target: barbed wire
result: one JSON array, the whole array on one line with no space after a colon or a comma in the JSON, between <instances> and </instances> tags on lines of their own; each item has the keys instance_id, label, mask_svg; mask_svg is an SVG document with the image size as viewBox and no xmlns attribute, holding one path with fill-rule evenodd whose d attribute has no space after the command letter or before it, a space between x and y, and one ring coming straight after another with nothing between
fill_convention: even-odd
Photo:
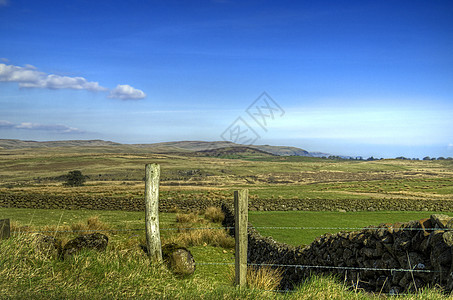
<instances>
[{"instance_id":1,"label":"barbed wire","mask_svg":"<svg viewBox=\"0 0 453 300\"><path fill-rule=\"evenodd\" d=\"M268 229L291 230L347 230L351 231L356 230L382 230L405 231L453 231L453 228L409 228L411 227L406 228L392 227L393 226L387 227L372 228L368 227L283 227L263 226L252 226L247 229Z\"/></svg>"},{"instance_id":2,"label":"barbed wire","mask_svg":"<svg viewBox=\"0 0 453 300\"><path fill-rule=\"evenodd\" d=\"M372 271L376 272L380 271L391 272L391 273L396 272L408 272L429 273L441 273L441 271L419 269L415 269L418 265L414 266L414 269L392 268L378 268L356 267L336 266L314 265L303 265L281 264L259 263L247 263L248 266L256 266L261 267L259 266L282 267L291 267L303 269L336 269L362 271ZM196 262L196 265L233 265L236 263L220 262Z\"/></svg>"},{"instance_id":3,"label":"barbed wire","mask_svg":"<svg viewBox=\"0 0 453 300\"><path fill-rule=\"evenodd\" d=\"M413 269L393 268L378 268L356 267L336 266L314 265L303 265L281 264L259 263L247 263L248 266L256 266L261 267L259 266L280 267L291 267L303 269L336 269L362 271L375 271L373 272L383 271L392 273L395 272L408 272L429 273L441 273L441 271L432 270L416 269L417 265ZM196 265L235 265L235 263L221 262L196 262Z\"/></svg>"},{"instance_id":4,"label":"barbed wire","mask_svg":"<svg viewBox=\"0 0 453 300\"><path fill-rule=\"evenodd\" d=\"M414 269L392 268L378 268L356 267L333 266L311 265L297 265L283 264L251 263L247 263L247 266L254 266L287 267L294 267L302 269L312 269L316 268L321 269L341 269L347 271L353 271L351 270L360 271L372 271L377 272L382 271L389 272L393 275L393 272L407 272L414 273L412 272L427 273L443 273L440 271L419 269L415 269L418 265L414 266ZM235 263L221 262L197 262L194 264L199 265L235 265ZM279 293L297 293L297 290L261 290L264 291ZM397 296L412 295L405 293L379 293L380 295Z\"/></svg>"},{"instance_id":5,"label":"barbed wire","mask_svg":"<svg viewBox=\"0 0 453 300\"><path fill-rule=\"evenodd\" d=\"M140 231L145 231L145 228L138 228L134 229L88 229L66 230L53 230L31 231L25 231L27 230L21 231L22 230L11 231L12 234L23 233L23 234L40 233L64 233L87 232L117 232ZM173 228L161 228L160 231L166 231L189 230L211 230L230 229L234 229L234 227L183 227L179 228L178 226Z\"/></svg>"},{"instance_id":6,"label":"barbed wire","mask_svg":"<svg viewBox=\"0 0 453 300\"><path fill-rule=\"evenodd\" d=\"M260 266L283 267L291 267L303 269L317 268L320 269L341 269L345 270L368 271L384 271L393 273L394 272L408 272L431 273L441 273L440 271L430 270L419 269L415 269L418 265L414 266L414 269L406 269L398 268L400 269L392 268L378 268L356 267L335 266L313 265L297 265L285 264L281 264L259 263L261 264L253 263L249 263L246 265L253 266Z\"/></svg>"},{"instance_id":7,"label":"barbed wire","mask_svg":"<svg viewBox=\"0 0 453 300\"><path fill-rule=\"evenodd\" d=\"M401 231L453 231L453 228L409 228L387 227L374 228L364 227L288 227L266 226L249 226L248 229L257 229L290 230L341 230L350 231L359 230L382 231L386 230ZM35 231L19 230L13 231L10 233L51 233L58 232L56 233L85 232L113 232L142 231L147 230L144 228L138 228L134 229L88 229L66 230L41 230ZM224 227L177 227L161 228L160 231L194 230L207 230L234 229L234 226L228 226Z\"/></svg>"},{"instance_id":8,"label":"barbed wire","mask_svg":"<svg viewBox=\"0 0 453 300\"><path fill-rule=\"evenodd\" d=\"M217 262L195 262L196 265L235 265L235 263L218 262Z\"/></svg>"}]
</instances>

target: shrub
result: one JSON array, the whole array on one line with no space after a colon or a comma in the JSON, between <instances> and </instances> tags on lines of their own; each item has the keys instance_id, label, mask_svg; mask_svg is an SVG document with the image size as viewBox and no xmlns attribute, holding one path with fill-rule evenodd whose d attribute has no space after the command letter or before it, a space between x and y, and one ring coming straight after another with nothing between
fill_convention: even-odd
<instances>
[{"instance_id":1,"label":"shrub","mask_svg":"<svg viewBox=\"0 0 453 300\"><path fill-rule=\"evenodd\" d=\"M71 187L78 186L83 186L86 180L85 176L83 175L81 171L77 170L73 170L75 171L70 171L66 176L66 182L63 184L66 186L73 186Z\"/></svg>"}]
</instances>

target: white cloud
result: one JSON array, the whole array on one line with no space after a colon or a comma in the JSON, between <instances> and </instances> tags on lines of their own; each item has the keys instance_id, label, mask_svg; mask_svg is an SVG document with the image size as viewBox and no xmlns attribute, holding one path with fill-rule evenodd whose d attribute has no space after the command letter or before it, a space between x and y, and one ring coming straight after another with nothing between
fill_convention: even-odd
<instances>
[{"instance_id":1,"label":"white cloud","mask_svg":"<svg viewBox=\"0 0 453 300\"><path fill-rule=\"evenodd\" d=\"M37 88L60 89L71 89L95 91L106 91L107 89L101 86L96 82L90 82L82 77L70 77L44 73L37 70L37 68L31 65L27 65L24 67L16 66L12 65L0 64L0 81L7 82L17 82L21 88Z\"/></svg>"},{"instance_id":2,"label":"white cloud","mask_svg":"<svg viewBox=\"0 0 453 300\"><path fill-rule=\"evenodd\" d=\"M65 125L55 124L41 124L37 123L25 122L19 124L15 124L11 122L4 120L0 120L0 129L11 129L32 130L47 131L51 132L60 133L84 133L84 131L77 128L71 127Z\"/></svg>"},{"instance_id":3,"label":"white cloud","mask_svg":"<svg viewBox=\"0 0 453 300\"><path fill-rule=\"evenodd\" d=\"M66 89L85 90L93 92L98 92L107 91L110 89L100 86L98 82L88 81L82 77L74 77L49 74L39 71L35 66L27 64L24 67L0 63L0 82L17 82L20 88L43 88L55 90L56 89ZM127 85L118 85L110 91L108 98L115 98L123 100L142 99L146 97L146 95L142 90L136 89L131 86L126 84ZM4 61L7 59L0 59Z\"/></svg>"},{"instance_id":4,"label":"white cloud","mask_svg":"<svg viewBox=\"0 0 453 300\"><path fill-rule=\"evenodd\" d=\"M9 4L9 0L0 0L0 7L4 6L8 6Z\"/></svg>"},{"instance_id":5,"label":"white cloud","mask_svg":"<svg viewBox=\"0 0 453 300\"><path fill-rule=\"evenodd\" d=\"M31 65L27 65L24 67L16 66L12 65L0 64L0 81L7 82L17 82L21 88L37 88L60 89L71 89L95 91L103 91L108 90L101 86L96 82L88 82L84 77L70 77L44 73L37 70L37 68Z\"/></svg>"},{"instance_id":6,"label":"white cloud","mask_svg":"<svg viewBox=\"0 0 453 300\"><path fill-rule=\"evenodd\" d=\"M142 90L136 89L129 85L117 85L117 87L110 92L109 98L116 98L124 100L131 100L142 99L146 97L146 95Z\"/></svg>"}]
</instances>

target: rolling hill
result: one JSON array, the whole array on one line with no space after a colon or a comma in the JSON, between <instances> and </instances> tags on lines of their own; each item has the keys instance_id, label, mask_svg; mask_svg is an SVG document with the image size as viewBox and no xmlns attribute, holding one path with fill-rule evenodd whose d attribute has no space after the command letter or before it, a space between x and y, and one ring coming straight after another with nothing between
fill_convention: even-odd
<instances>
[{"instance_id":1,"label":"rolling hill","mask_svg":"<svg viewBox=\"0 0 453 300\"><path fill-rule=\"evenodd\" d=\"M246 146L226 141L215 141L211 142L201 141L183 141L167 142L147 144L123 144L109 141L99 140L78 140L56 141L26 141L15 139L0 139L0 149L9 150L31 148L75 147L97 147L110 148L114 151L122 149L135 152L146 149L146 152L159 153L186 153L207 151L204 155L227 155L227 153L236 155L240 152L245 152L245 155L253 154L251 148L256 150L255 154L259 153L263 155L267 154L271 155L286 156L312 156L308 151L296 147L263 145L252 145ZM216 152L215 149L224 149Z\"/></svg>"}]
</instances>

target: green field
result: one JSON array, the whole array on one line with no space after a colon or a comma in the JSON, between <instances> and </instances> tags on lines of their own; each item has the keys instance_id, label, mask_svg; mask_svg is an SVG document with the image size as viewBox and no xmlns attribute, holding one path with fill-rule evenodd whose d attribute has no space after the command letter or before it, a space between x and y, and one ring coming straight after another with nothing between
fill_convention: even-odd
<instances>
[{"instance_id":1,"label":"green field","mask_svg":"<svg viewBox=\"0 0 453 300\"><path fill-rule=\"evenodd\" d=\"M429 217L432 212L389 211L385 209L386 200L453 201L453 162L449 160L437 161L419 161L397 160L361 161L330 160L307 157L257 157L257 153L226 155L215 157L195 156L189 152L157 153L152 149L128 146L114 147L75 147L0 150L0 193L9 197L18 195L32 201L35 194L93 199L97 202L107 197L144 199L144 166L148 163L159 163L162 169L160 195L161 199L203 199L232 200L232 191L243 188L249 189L250 201L272 201L276 199L300 199L334 201L373 200L383 204L378 211L335 212L327 211L250 211L249 218L255 227L308 227L359 228L367 226ZM109 246L105 254L88 253L78 256L71 263L36 257L25 235L15 236L7 242L0 242L0 298L20 299L25 298L110 298L243 299L367 299L379 297L350 290L341 282L324 278L316 278L289 294L273 293L251 288L240 290L232 287L230 275L235 250L205 243L189 246L197 262L221 262L220 266L198 264L196 273L190 278L177 278L162 267L151 265L137 244L144 243L144 230L130 232L109 232ZM11 218L14 228L29 231L44 229L70 228L71 224L82 223L92 216L96 216L111 229L144 229L144 212L0 208L0 218ZM335 233L338 229L301 230L293 229L259 229L262 234L274 237L277 241L297 245L307 245L316 237L328 232ZM170 241L180 233L164 229L178 226L175 213L160 213L163 242ZM65 187L63 176L73 170L79 170L88 177L84 187ZM443 297L433 289L416 296L407 296L402 299L438 299ZM62 234L61 238L66 241L76 234ZM196 226L220 226L215 224L201 223Z\"/></svg>"},{"instance_id":2,"label":"green field","mask_svg":"<svg viewBox=\"0 0 453 300\"><path fill-rule=\"evenodd\" d=\"M254 289L237 289L232 286L232 265L234 261L234 249L203 245L189 247L198 265L195 274L188 278L180 278L176 277L160 266L146 266L146 258L138 247L138 243L144 243L144 231L109 233L110 240L107 252L101 255L91 252L80 254L70 261L60 261L34 256L34 252L22 243L27 235L14 235L9 241L0 242L2 253L0 271L0 284L3 296L15 298L31 297L66 298L72 299L89 297L94 298L129 297L133 295L139 298L169 298L182 299L202 297L206 299L297 299L372 299L380 297L355 291L351 291L340 282L330 278L315 278L290 293L275 293ZM300 227L359 227L388 222L405 221L427 217L432 212L357 212L353 213L323 212L250 212L249 218L254 226ZM111 229L134 228L144 228L144 213L138 212L71 210L43 210L0 208L0 218L11 218L15 226L27 225L36 231L45 226L53 226L82 222L91 216L98 216L101 221L109 224ZM278 241L296 245L309 243L314 237L327 232L333 233L339 230L289 230L258 229L263 235L271 235ZM160 222L164 241L177 232L164 229L177 227L176 214L160 213ZM444 296L433 290L426 290L415 296L407 295L400 299L440 299ZM220 226L213 224L202 224L198 226ZM218 265L206 265L202 263L221 263ZM10 269L13 264L20 267ZM12 281L7 279L13 277L18 279ZM19 242L20 247L11 243Z\"/></svg>"}]
</instances>

